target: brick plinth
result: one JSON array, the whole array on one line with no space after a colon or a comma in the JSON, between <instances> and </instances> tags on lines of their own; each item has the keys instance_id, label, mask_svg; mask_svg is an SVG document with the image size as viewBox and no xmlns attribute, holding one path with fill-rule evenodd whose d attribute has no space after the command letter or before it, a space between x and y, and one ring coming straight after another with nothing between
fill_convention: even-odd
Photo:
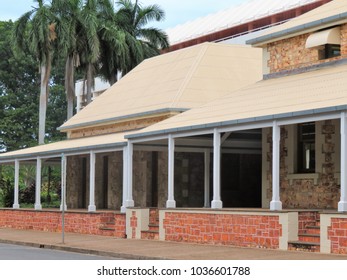
<instances>
[{"instance_id":1,"label":"brick plinth","mask_svg":"<svg viewBox=\"0 0 347 280\"><path fill-rule=\"evenodd\" d=\"M65 214L65 232L85 234L100 235L112 236L120 238L125 238L125 215L123 214L101 212L97 213L67 212ZM2 209L0 212L0 227L7 228L44 231L51 232L60 232L62 222L61 220L62 216L61 212L55 211L44 211L22 210Z\"/></svg>"},{"instance_id":2,"label":"brick plinth","mask_svg":"<svg viewBox=\"0 0 347 280\"><path fill-rule=\"evenodd\" d=\"M261 215L227 214L189 213L184 213L166 212L163 224L165 232L165 240L170 241L176 241L209 244L215 244L232 245L246 247L252 247L278 249L280 237L282 236L282 226L279 222L279 216Z\"/></svg>"},{"instance_id":3,"label":"brick plinth","mask_svg":"<svg viewBox=\"0 0 347 280\"><path fill-rule=\"evenodd\" d=\"M331 221L331 225L328 229L328 238L331 242L331 253L340 254L347 254L347 217L345 218L332 218Z\"/></svg>"}]
</instances>

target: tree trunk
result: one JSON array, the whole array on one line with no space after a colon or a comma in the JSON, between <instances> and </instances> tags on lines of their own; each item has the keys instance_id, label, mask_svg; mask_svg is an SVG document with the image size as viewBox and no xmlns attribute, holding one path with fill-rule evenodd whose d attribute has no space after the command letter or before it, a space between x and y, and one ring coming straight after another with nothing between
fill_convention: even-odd
<instances>
[{"instance_id":1,"label":"tree trunk","mask_svg":"<svg viewBox=\"0 0 347 280\"><path fill-rule=\"evenodd\" d=\"M92 86L93 82L92 65L91 63L88 63L87 74L87 105L91 103L92 99Z\"/></svg>"},{"instance_id":2,"label":"tree trunk","mask_svg":"<svg viewBox=\"0 0 347 280\"><path fill-rule=\"evenodd\" d=\"M39 111L39 144L44 144L45 132L46 111L47 109L47 87L44 81L46 73L46 65L41 65L41 79L40 92Z\"/></svg>"},{"instance_id":3,"label":"tree trunk","mask_svg":"<svg viewBox=\"0 0 347 280\"><path fill-rule=\"evenodd\" d=\"M40 94L39 115L39 142L38 140L39 145L44 144L45 132L45 127L46 115L48 99L49 91L48 84L51 70L50 59L50 55L47 55L47 63L43 63L42 62L40 72L41 70L41 77Z\"/></svg>"},{"instance_id":4,"label":"tree trunk","mask_svg":"<svg viewBox=\"0 0 347 280\"><path fill-rule=\"evenodd\" d=\"M74 68L73 57L69 56L66 61L65 74L65 87L67 102L67 120L68 120L73 116L74 106L75 93L74 76Z\"/></svg>"}]
</instances>

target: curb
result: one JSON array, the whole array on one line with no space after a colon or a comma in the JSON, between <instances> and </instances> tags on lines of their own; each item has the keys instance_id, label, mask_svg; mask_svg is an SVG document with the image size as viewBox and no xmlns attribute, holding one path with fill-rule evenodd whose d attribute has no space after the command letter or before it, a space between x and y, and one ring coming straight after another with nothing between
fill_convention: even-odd
<instances>
[{"instance_id":1,"label":"curb","mask_svg":"<svg viewBox=\"0 0 347 280\"><path fill-rule=\"evenodd\" d=\"M84 254L116 258L130 260L171 260L167 258L157 257L150 257L141 255L137 255L124 253L120 253L90 249L86 249L77 247L73 247L61 245L57 245L37 243L31 242L20 241L16 241L0 239L0 243L16 245L32 247L42 249L48 249L69 252Z\"/></svg>"}]
</instances>

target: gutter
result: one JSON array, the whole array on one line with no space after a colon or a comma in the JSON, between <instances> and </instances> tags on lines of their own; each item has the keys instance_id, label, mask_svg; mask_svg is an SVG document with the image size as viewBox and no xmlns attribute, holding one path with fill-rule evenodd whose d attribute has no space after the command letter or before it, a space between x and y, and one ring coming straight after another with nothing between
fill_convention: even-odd
<instances>
[{"instance_id":1,"label":"gutter","mask_svg":"<svg viewBox=\"0 0 347 280\"><path fill-rule=\"evenodd\" d=\"M333 24L335 25L337 21L346 20L347 18L347 12L345 12L340 14L332 16L322 19L290 28L280 31L265 35L246 41L246 44L257 45L263 43L267 41L272 41L281 37L285 37L286 36L295 34L309 29L322 27L322 25Z\"/></svg>"}]
</instances>

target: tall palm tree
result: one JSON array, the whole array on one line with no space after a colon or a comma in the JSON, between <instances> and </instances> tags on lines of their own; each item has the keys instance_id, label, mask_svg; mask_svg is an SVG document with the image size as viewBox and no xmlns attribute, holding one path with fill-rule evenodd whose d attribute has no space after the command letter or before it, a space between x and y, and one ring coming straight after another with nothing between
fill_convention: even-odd
<instances>
[{"instance_id":1,"label":"tall palm tree","mask_svg":"<svg viewBox=\"0 0 347 280\"><path fill-rule=\"evenodd\" d=\"M116 82L118 73L126 74L145 59L160 54L161 49L169 47L168 38L164 32L156 28L150 27L146 27L149 22L154 21L162 21L165 17L165 12L157 5L152 5L144 7L136 0L134 3L130 0L120 0L116 2L118 9L111 14L110 12L106 13L102 10L102 15L103 19L100 28L99 33L102 49L100 61L101 67L101 74L109 81L111 85ZM105 3L110 1L104 0Z\"/></svg>"},{"instance_id":2,"label":"tall palm tree","mask_svg":"<svg viewBox=\"0 0 347 280\"><path fill-rule=\"evenodd\" d=\"M65 58L65 89L68 107L67 110L67 119L70 119L73 115L75 95L75 69L80 66L80 56L81 52L84 47L81 37L82 30L85 30L82 25L81 18L81 12L83 8L83 0L72 0L66 1L56 0L52 0L52 4L51 9L55 16L57 37L57 45L60 55Z\"/></svg>"},{"instance_id":3,"label":"tall palm tree","mask_svg":"<svg viewBox=\"0 0 347 280\"><path fill-rule=\"evenodd\" d=\"M126 39L126 31L122 28L122 22L126 20L122 15L115 12L113 4L113 1L107 0L100 0L98 8L98 18L99 22L98 35L99 37L101 50L100 55L99 73L112 85L117 82L118 72L122 69L126 67L128 59L130 55L129 48Z\"/></svg>"},{"instance_id":4,"label":"tall palm tree","mask_svg":"<svg viewBox=\"0 0 347 280\"><path fill-rule=\"evenodd\" d=\"M96 65L100 56L100 43L98 35L98 28L99 26L97 9L99 0L85 0L83 8L81 12L81 21L82 25L81 39L84 46L81 55L81 60L82 64L86 70L86 85L87 104L91 103L92 93L92 89L97 66Z\"/></svg>"},{"instance_id":5,"label":"tall palm tree","mask_svg":"<svg viewBox=\"0 0 347 280\"><path fill-rule=\"evenodd\" d=\"M127 32L127 40L130 50L130 59L126 68L122 69L123 73L127 73L143 60L150 57L160 54L160 50L169 47L168 38L167 34L158 28L150 27L146 27L150 21L161 21L165 19L165 12L157 5L151 5L143 7L138 0L133 3L131 0L119 0L117 3L119 7L118 13L121 19L123 19L122 26Z\"/></svg>"},{"instance_id":6,"label":"tall palm tree","mask_svg":"<svg viewBox=\"0 0 347 280\"><path fill-rule=\"evenodd\" d=\"M50 77L54 42L56 38L55 26L50 8L49 6L45 5L43 0L35 0L39 6L24 14L15 22L13 34L13 42L15 47L15 51L18 52L18 50L22 51L26 48L26 44L28 44L30 50L37 58L40 68L41 80L40 95L39 118L39 144L43 144L45 136L45 127L47 104L49 92L49 86L48 86Z\"/></svg>"}]
</instances>

